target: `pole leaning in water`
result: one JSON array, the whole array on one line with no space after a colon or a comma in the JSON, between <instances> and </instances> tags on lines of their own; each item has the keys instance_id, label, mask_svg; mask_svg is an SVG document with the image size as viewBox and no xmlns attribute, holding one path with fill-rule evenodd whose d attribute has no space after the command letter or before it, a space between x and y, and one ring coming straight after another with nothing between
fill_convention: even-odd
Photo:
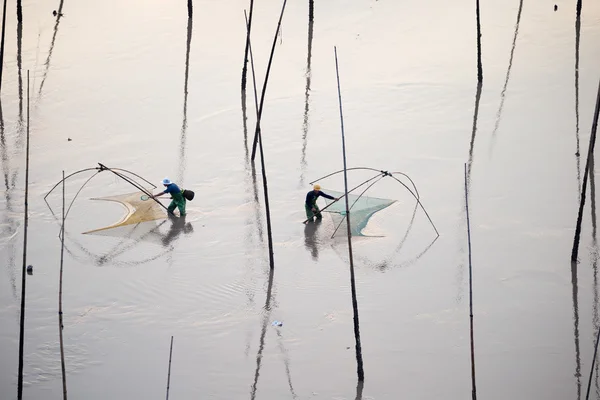
<instances>
[{"instance_id":1,"label":"pole leaning in water","mask_svg":"<svg viewBox=\"0 0 600 400\"><path fill-rule=\"evenodd\" d=\"M172 352L173 346L173 336L171 336L170 353L169 359L168 376L167 385L166 400L170 399L169 398L170 381L171 369Z\"/></svg>"},{"instance_id":2,"label":"pole leaning in water","mask_svg":"<svg viewBox=\"0 0 600 400\"><path fill-rule=\"evenodd\" d=\"M253 6L254 0L250 0L249 16L246 22L247 32L246 36L246 40L244 60L242 74L241 89L244 93L246 91L247 73L248 56L250 43L251 26L252 22L253 10Z\"/></svg>"},{"instance_id":3,"label":"pole leaning in water","mask_svg":"<svg viewBox=\"0 0 600 400\"><path fill-rule=\"evenodd\" d=\"M348 188L347 177L345 142L342 105L337 52L335 45L334 49L339 105L341 125L343 159L344 171L345 198L346 204L346 215L348 239L351 285L353 312L356 357L357 361L357 367L358 381L360 382L364 381L364 374L361 342L360 338L359 319L355 280L353 258L351 235L349 203L347 192Z\"/></svg>"},{"instance_id":4,"label":"pole leaning in water","mask_svg":"<svg viewBox=\"0 0 600 400\"><path fill-rule=\"evenodd\" d=\"M581 193L581 197L573 245L571 257L571 261L577 261L583 213L585 201L587 185L588 175L590 171L590 162L593 156L597 130L598 120L600 112L600 82L599 84L595 110L594 115L586 163L585 167Z\"/></svg>"},{"instance_id":5,"label":"pole leaning in water","mask_svg":"<svg viewBox=\"0 0 600 400\"><path fill-rule=\"evenodd\" d=\"M270 206L268 192L268 186L267 179L261 132L259 126L258 133L258 139L261 163L261 169L263 184L267 229L269 256L270 269L274 270L274 255L272 235L272 229L270 215ZM257 122L260 118L258 112L258 104L256 86L256 80L251 41L249 41L249 50L251 63L253 84L255 103L257 114Z\"/></svg>"},{"instance_id":6,"label":"pole leaning in water","mask_svg":"<svg viewBox=\"0 0 600 400\"><path fill-rule=\"evenodd\" d=\"M4 63L3 64L4 52L5 32L6 20L6 16L7 0L4 0L3 5L2 27L2 30L0 42L0 90L1 92L2 82L2 75Z\"/></svg>"},{"instance_id":7,"label":"pole leaning in water","mask_svg":"<svg viewBox=\"0 0 600 400\"><path fill-rule=\"evenodd\" d=\"M288 0L284 0L280 16L275 34L269 59L265 79L263 85L257 119L256 123L255 134L253 141L253 146L251 158L253 163L255 158L256 153L256 149L258 142L258 137L260 133L260 125L266 91L268 80L273 58L278 36L287 1Z\"/></svg>"},{"instance_id":8,"label":"pole leaning in water","mask_svg":"<svg viewBox=\"0 0 600 400\"><path fill-rule=\"evenodd\" d=\"M475 367L474 344L473 310L472 271L471 241L468 201L468 178L467 165L465 162L464 167L465 189L465 200L467 224L469 272L469 298L470 332L471 367L472 389L472 399L476 400L476 390Z\"/></svg>"},{"instance_id":9,"label":"pole leaning in water","mask_svg":"<svg viewBox=\"0 0 600 400\"><path fill-rule=\"evenodd\" d=\"M63 328L62 295L63 274L64 254L65 217L65 174L63 169L62 174L63 179L62 182L62 211L61 234L61 248L59 282L59 298L58 302L59 330L60 352L61 358L62 386L63 384L63 400L67 400L66 372L64 355L63 334Z\"/></svg>"},{"instance_id":10,"label":"pole leaning in water","mask_svg":"<svg viewBox=\"0 0 600 400\"><path fill-rule=\"evenodd\" d=\"M19 357L18 372L18 400L23 399L23 363L24 341L25 307L26 282L27 242L28 218L28 191L29 169L29 144L30 140L29 129L29 95L30 91L29 84L29 69L27 72L27 119L26 142L26 156L25 179L24 215L24 232L23 253L22 276L21 306L20 315Z\"/></svg>"},{"instance_id":11,"label":"pole leaning in water","mask_svg":"<svg viewBox=\"0 0 600 400\"><path fill-rule=\"evenodd\" d=\"M192 0L187 0L188 18L191 19L193 15L193 7Z\"/></svg>"},{"instance_id":12,"label":"pole leaning in water","mask_svg":"<svg viewBox=\"0 0 600 400\"><path fill-rule=\"evenodd\" d=\"M600 341L600 330L599 328L596 340L595 349L591 368L589 380L587 390L586 396L586 400L588 400L589 399L591 384L592 379L594 371L594 367L596 362L598 346L598 342Z\"/></svg>"},{"instance_id":13,"label":"pole leaning in water","mask_svg":"<svg viewBox=\"0 0 600 400\"><path fill-rule=\"evenodd\" d=\"M477 62L478 78L478 82L482 82L483 80L482 59L481 61L482 56L481 47L481 32L480 15L480 11L479 0L476 0L476 9L477 31Z\"/></svg>"}]
</instances>

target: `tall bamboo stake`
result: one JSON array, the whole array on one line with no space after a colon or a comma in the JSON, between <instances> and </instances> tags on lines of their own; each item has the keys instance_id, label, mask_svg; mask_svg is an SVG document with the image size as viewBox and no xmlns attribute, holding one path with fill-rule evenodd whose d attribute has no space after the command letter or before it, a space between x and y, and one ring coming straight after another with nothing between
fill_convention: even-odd
<instances>
[{"instance_id":1,"label":"tall bamboo stake","mask_svg":"<svg viewBox=\"0 0 600 400\"><path fill-rule=\"evenodd\" d=\"M592 376L593 378L594 367L596 362L598 346L598 342L600 341L600 330L599 328L598 333L596 339L595 349L590 372L586 396L586 400L590 399L589 398L591 386Z\"/></svg>"},{"instance_id":2,"label":"tall bamboo stake","mask_svg":"<svg viewBox=\"0 0 600 400\"><path fill-rule=\"evenodd\" d=\"M17 60L18 82L19 104L19 129L22 134L23 122L23 90L22 67L22 40L23 34L22 11L21 0L17 0ZM18 136L21 137L21 134Z\"/></svg>"},{"instance_id":3,"label":"tall bamboo stake","mask_svg":"<svg viewBox=\"0 0 600 400\"><path fill-rule=\"evenodd\" d=\"M364 374L361 342L360 337L359 318L354 270L352 246L350 220L350 215L348 195L347 171L345 141L342 104L337 53L335 45L334 50L339 104L341 128L343 161L344 171L345 200L346 208L347 234L349 250L349 255L351 282L352 301L355 339L355 347L357 363L357 373L359 382L364 381Z\"/></svg>"},{"instance_id":4,"label":"tall bamboo stake","mask_svg":"<svg viewBox=\"0 0 600 400\"><path fill-rule=\"evenodd\" d=\"M575 372L574 376L576 379L577 399L581 399L581 358L580 345L579 322L578 295L578 277L577 262L571 262L572 295L573 309L574 344L575 346Z\"/></svg>"},{"instance_id":5,"label":"tall bamboo stake","mask_svg":"<svg viewBox=\"0 0 600 400\"><path fill-rule=\"evenodd\" d=\"M2 29L0 45L0 90L1 92L2 80L3 65L4 49L5 30L6 22L6 18L7 0L4 0L3 9L2 25Z\"/></svg>"},{"instance_id":6,"label":"tall bamboo stake","mask_svg":"<svg viewBox=\"0 0 600 400\"><path fill-rule=\"evenodd\" d=\"M580 204L579 208L574 240L571 257L571 261L577 261L580 237L583 212L585 201L588 176L590 168L590 162L593 156L593 154L596 138L597 127L600 110L600 82L599 84L596 105L594 114L587 159L584 174L582 187Z\"/></svg>"},{"instance_id":7,"label":"tall bamboo stake","mask_svg":"<svg viewBox=\"0 0 600 400\"><path fill-rule=\"evenodd\" d=\"M169 396L170 383L171 367L172 356L173 342L173 336L171 336L170 352L169 361L168 374L167 387L166 396L166 400L168 400Z\"/></svg>"},{"instance_id":8,"label":"tall bamboo stake","mask_svg":"<svg viewBox=\"0 0 600 400\"><path fill-rule=\"evenodd\" d=\"M306 160L307 138L309 127L309 98L311 87L311 68L312 46L314 27L314 0L309 0L309 7L308 37L307 56L306 81L305 94L305 103L303 123L302 149L301 154L301 159L300 163L301 169L300 183L304 186L304 174L306 167Z\"/></svg>"},{"instance_id":9,"label":"tall bamboo stake","mask_svg":"<svg viewBox=\"0 0 600 400\"><path fill-rule=\"evenodd\" d=\"M27 250L28 215L28 192L29 170L29 144L30 140L29 121L29 81L29 69L27 72L27 119L26 142L26 156L25 179L24 215L24 232L23 253L22 276L21 306L20 315L19 357L18 374L18 400L22 400L23 384L23 363L24 341L25 309L26 280Z\"/></svg>"},{"instance_id":10,"label":"tall bamboo stake","mask_svg":"<svg viewBox=\"0 0 600 400\"><path fill-rule=\"evenodd\" d=\"M476 0L476 6L477 28L477 62L478 78L478 82L482 82L483 78L482 62L481 57L482 57L481 52L481 34L480 15L480 11L479 0Z\"/></svg>"},{"instance_id":11,"label":"tall bamboo stake","mask_svg":"<svg viewBox=\"0 0 600 400\"><path fill-rule=\"evenodd\" d=\"M476 400L477 397L476 392L475 365L474 346L474 336L473 317L472 272L471 242L469 213L468 202L468 188L467 163L464 167L465 183L465 194L466 214L467 222L468 244L469 273L469 288L470 332L471 367L472 389L472 399Z\"/></svg>"},{"instance_id":12,"label":"tall bamboo stake","mask_svg":"<svg viewBox=\"0 0 600 400\"><path fill-rule=\"evenodd\" d=\"M60 263L59 286L59 327L59 336L60 346L61 362L63 393L63 399L67 400L66 371L65 364L63 340L63 330L64 328L63 323L62 300L63 274L64 252L65 218L65 174L63 169L62 176L63 176L62 185L62 212L61 235L61 250Z\"/></svg>"},{"instance_id":13,"label":"tall bamboo stake","mask_svg":"<svg viewBox=\"0 0 600 400\"><path fill-rule=\"evenodd\" d=\"M188 14L188 18L190 18L191 19L193 15L193 7L192 0L188 0L187 3Z\"/></svg>"},{"instance_id":14,"label":"tall bamboo stake","mask_svg":"<svg viewBox=\"0 0 600 400\"><path fill-rule=\"evenodd\" d=\"M582 0L578 0L576 8L575 35L575 106L576 128L575 132L576 140L576 166L577 168L578 192L580 198L581 183L580 160L580 127L579 104L579 71L580 49L581 16Z\"/></svg>"},{"instance_id":15,"label":"tall bamboo stake","mask_svg":"<svg viewBox=\"0 0 600 400\"><path fill-rule=\"evenodd\" d=\"M253 142L253 148L251 158L252 161L254 161L256 152L256 148L258 143L258 138L261 132L260 127L264 102L268 80L273 58L279 32L287 1L288 0L284 0L281 12L273 42L265 78L263 85L261 96L260 105L258 110L258 114L256 123L255 134Z\"/></svg>"},{"instance_id":16,"label":"tall bamboo stake","mask_svg":"<svg viewBox=\"0 0 600 400\"><path fill-rule=\"evenodd\" d=\"M270 268L274 270L274 255L271 224L270 213L270 206L268 192L268 187L264 155L262 140L262 136L259 124L260 119L257 96L256 80L252 49L251 42L249 42L249 49L251 64L253 83L255 104L257 112L258 141L260 150L261 168L264 194L267 229ZM249 27L249 21L247 20L247 24ZM254 169L254 165L252 165L253 171ZM283 9L282 14L283 16Z\"/></svg>"},{"instance_id":17,"label":"tall bamboo stake","mask_svg":"<svg viewBox=\"0 0 600 400\"><path fill-rule=\"evenodd\" d=\"M248 19L246 23L247 30L246 40L244 60L242 74L241 89L244 93L246 89L247 73L248 56L250 41L251 27L253 12L253 6L254 0L250 0L250 6L249 15Z\"/></svg>"}]
</instances>

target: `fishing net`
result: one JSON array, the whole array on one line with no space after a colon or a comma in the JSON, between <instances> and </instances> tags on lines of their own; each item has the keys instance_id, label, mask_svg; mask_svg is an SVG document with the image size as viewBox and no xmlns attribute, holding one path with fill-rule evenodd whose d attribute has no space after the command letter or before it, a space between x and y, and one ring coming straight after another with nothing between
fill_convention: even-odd
<instances>
[{"instance_id":1,"label":"fishing net","mask_svg":"<svg viewBox=\"0 0 600 400\"><path fill-rule=\"evenodd\" d=\"M353 236L368 236L362 233L372 215L392 205L396 200L376 198L362 195L349 193L348 196L349 208L351 213L350 224L350 234ZM346 208L346 201L344 197L345 193L331 190L324 190L324 193L328 194L336 198L340 198L340 200L331 205L335 200L324 199L329 207L323 212L329 212L332 217L336 231L334 232L333 237L342 236L347 236L347 223L345 222Z\"/></svg>"},{"instance_id":2,"label":"fishing net","mask_svg":"<svg viewBox=\"0 0 600 400\"><path fill-rule=\"evenodd\" d=\"M82 233L87 234L93 233L98 234L112 229L135 225L129 228L136 229L140 228L136 225L143 223L167 218L166 212L157 202L147 196L144 192L139 191L133 193L97 198L92 198L92 200L100 200L116 202L124 206L126 210L126 213L121 220L111 225ZM141 231L152 228L156 224L146 224Z\"/></svg>"}]
</instances>

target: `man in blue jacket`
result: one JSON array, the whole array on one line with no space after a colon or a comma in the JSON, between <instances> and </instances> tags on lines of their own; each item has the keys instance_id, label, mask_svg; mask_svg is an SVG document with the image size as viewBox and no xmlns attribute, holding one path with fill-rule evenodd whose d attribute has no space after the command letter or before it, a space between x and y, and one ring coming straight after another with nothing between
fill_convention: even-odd
<instances>
[{"instance_id":1,"label":"man in blue jacket","mask_svg":"<svg viewBox=\"0 0 600 400\"><path fill-rule=\"evenodd\" d=\"M176 184L171 182L168 178L164 178L162 183L165 188L165 190L153 196L154 198L161 196L165 194L171 194L172 200L168 208L169 213L173 214L174 208L178 208L180 212L180 216L182 217L186 215L186 200L184 196L183 197L183 192Z\"/></svg>"},{"instance_id":2,"label":"man in blue jacket","mask_svg":"<svg viewBox=\"0 0 600 400\"><path fill-rule=\"evenodd\" d=\"M321 186L317 184L313 186L313 190L307 193L305 203L305 209L308 222L314 221L314 216L318 222L322 219L322 214L321 216L320 210L316 202L318 197L322 196L327 199L336 200L335 198L321 191Z\"/></svg>"}]
</instances>

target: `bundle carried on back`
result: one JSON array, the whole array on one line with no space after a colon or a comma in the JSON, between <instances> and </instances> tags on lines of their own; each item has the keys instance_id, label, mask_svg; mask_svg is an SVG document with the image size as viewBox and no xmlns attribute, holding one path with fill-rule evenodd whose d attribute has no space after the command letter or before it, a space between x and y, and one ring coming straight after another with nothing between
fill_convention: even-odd
<instances>
[{"instance_id":1,"label":"bundle carried on back","mask_svg":"<svg viewBox=\"0 0 600 400\"><path fill-rule=\"evenodd\" d=\"M195 193L194 192L190 190L184 189L182 192L183 197L187 200L190 201L192 201L195 195Z\"/></svg>"}]
</instances>

